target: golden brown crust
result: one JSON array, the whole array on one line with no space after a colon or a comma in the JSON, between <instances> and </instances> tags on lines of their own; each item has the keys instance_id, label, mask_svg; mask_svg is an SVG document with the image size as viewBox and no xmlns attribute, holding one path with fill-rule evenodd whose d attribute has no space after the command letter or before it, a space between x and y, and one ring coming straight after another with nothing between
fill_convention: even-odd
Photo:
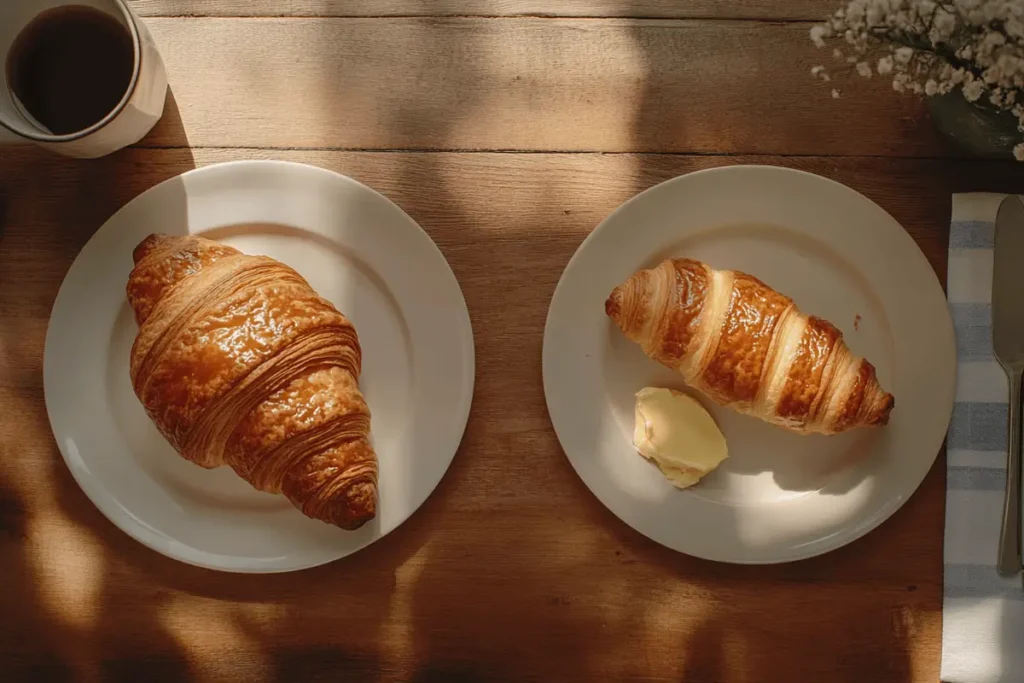
<instances>
[{"instance_id":1,"label":"golden brown crust","mask_svg":"<svg viewBox=\"0 0 1024 683\"><path fill-rule=\"evenodd\" d=\"M173 340L148 358L135 389L144 405L154 407L156 419L168 432L173 443L184 444L183 437L194 428L199 417L244 376L291 344L306 330L329 327L344 328L348 322L324 301L302 296L294 289L263 285L241 291L230 297L215 301L181 326L165 334L163 338Z\"/></svg>"},{"instance_id":2,"label":"golden brown crust","mask_svg":"<svg viewBox=\"0 0 1024 683\"><path fill-rule=\"evenodd\" d=\"M837 411L833 426L834 431L842 431L858 424L876 426L888 424L889 414L894 404L893 396L879 390L874 366L866 360L860 360L854 370L856 377L849 391Z\"/></svg>"},{"instance_id":3,"label":"golden brown crust","mask_svg":"<svg viewBox=\"0 0 1024 683\"><path fill-rule=\"evenodd\" d=\"M708 269L702 263L689 259L675 259L661 264L657 269L640 271L613 291L605 302L605 312L631 340L639 341L647 335L657 341L649 351L652 358L670 367L676 367L681 359L685 357L696 334L706 299L709 282ZM655 301L661 291L665 292L665 297L655 306Z\"/></svg>"},{"instance_id":4,"label":"golden brown crust","mask_svg":"<svg viewBox=\"0 0 1024 683\"><path fill-rule=\"evenodd\" d=\"M133 252L135 267L127 288L128 299L136 315L136 322L141 325L149 316L156 304L163 296L165 290L179 281L222 258L239 253L236 249L216 243L204 244L198 238L191 236L175 239L166 235L154 234L142 241Z\"/></svg>"},{"instance_id":5,"label":"golden brown crust","mask_svg":"<svg viewBox=\"0 0 1024 683\"><path fill-rule=\"evenodd\" d=\"M888 424L891 412L895 405L895 400L893 395L882 390L876 379L873 383L869 383L871 386L871 400L865 403L866 407L859 421L869 426L883 426ZM874 376L874 369L872 365L872 373Z\"/></svg>"},{"instance_id":6,"label":"golden brown crust","mask_svg":"<svg viewBox=\"0 0 1024 683\"><path fill-rule=\"evenodd\" d=\"M614 320L627 337L636 341L654 312L650 302L654 289L649 282L652 276L651 271L641 271L632 278L622 285L614 289L606 301L605 306L606 314Z\"/></svg>"},{"instance_id":7,"label":"golden brown crust","mask_svg":"<svg viewBox=\"0 0 1024 683\"><path fill-rule=\"evenodd\" d=\"M702 263L687 259L675 259L671 264L670 280L671 286L670 299L675 303L666 308L662 316L659 332L660 341L657 347L655 359L674 368L687 353L694 338L706 297L708 285L708 274Z\"/></svg>"},{"instance_id":8,"label":"golden brown crust","mask_svg":"<svg viewBox=\"0 0 1024 683\"><path fill-rule=\"evenodd\" d=\"M229 439L228 450L235 462L242 462L291 436L295 436L320 428L337 416L363 416L367 420L361 427L368 426L369 410L350 373L338 367L326 367L294 379L288 386L269 396L247 415Z\"/></svg>"},{"instance_id":9,"label":"golden brown crust","mask_svg":"<svg viewBox=\"0 0 1024 683\"><path fill-rule=\"evenodd\" d=\"M851 354L838 329L825 320L801 314L790 299L751 275L734 271L715 272L705 264L688 259L667 260L654 269L639 271L613 290L605 304L606 314L652 358L682 372L685 380L720 403L799 433L833 433L864 425L876 426L887 424L895 399L880 387L872 364Z\"/></svg>"},{"instance_id":10,"label":"golden brown crust","mask_svg":"<svg viewBox=\"0 0 1024 683\"><path fill-rule=\"evenodd\" d=\"M862 361L855 366L853 382L849 385L848 390L843 400L839 404L832 423L832 427L836 432L846 430L857 421L863 404L869 380L874 379L874 370L870 364Z\"/></svg>"},{"instance_id":11,"label":"golden brown crust","mask_svg":"<svg viewBox=\"0 0 1024 683\"><path fill-rule=\"evenodd\" d=\"M378 471L376 458L370 446L363 440L345 442L333 448L319 451L312 455L299 461L298 465L289 470L283 481L282 492L292 501L302 501L300 507L305 515L349 529L357 528L374 516L376 508L376 491Z\"/></svg>"},{"instance_id":12,"label":"golden brown crust","mask_svg":"<svg viewBox=\"0 0 1024 683\"><path fill-rule=\"evenodd\" d=\"M784 313L793 304L789 298L776 292L752 276L736 273L730 299L716 353L712 354L701 379L707 393L722 404L736 403L751 404L759 391L763 371L775 329Z\"/></svg>"},{"instance_id":13,"label":"golden brown crust","mask_svg":"<svg viewBox=\"0 0 1024 683\"><path fill-rule=\"evenodd\" d=\"M802 423L807 421L813 414L820 401L821 390L824 383L826 364L836 344L841 338L841 333L829 322L814 316L810 316L796 351L779 398L776 414L782 418Z\"/></svg>"},{"instance_id":14,"label":"golden brown crust","mask_svg":"<svg viewBox=\"0 0 1024 683\"><path fill-rule=\"evenodd\" d=\"M284 494L308 515L351 529L373 516L376 487L376 459L368 440L370 414L357 384L362 355L353 325L291 268L266 257L249 256L201 237L148 236L135 250L136 264L126 290L141 327L131 354L131 375L136 394L155 424L182 456L206 468L227 464L258 489ZM284 485L290 476L303 484Z\"/></svg>"}]
</instances>

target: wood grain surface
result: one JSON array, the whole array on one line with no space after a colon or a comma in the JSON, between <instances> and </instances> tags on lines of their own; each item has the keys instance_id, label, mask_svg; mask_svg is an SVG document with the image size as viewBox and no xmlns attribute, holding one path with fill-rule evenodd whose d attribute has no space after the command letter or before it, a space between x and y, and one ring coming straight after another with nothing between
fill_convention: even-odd
<instances>
[{"instance_id":1,"label":"wood grain surface","mask_svg":"<svg viewBox=\"0 0 1024 683\"><path fill-rule=\"evenodd\" d=\"M768 163L808 170L846 183L881 204L908 230L944 281L950 202L954 190L1021 191L1024 165L957 159L933 131L921 101L896 95L883 79L815 82L808 70L828 57L811 46L807 24L839 5L827 0L133 0L160 45L171 84L165 117L139 145L97 161L70 161L28 146L0 147L0 615L0 682L111 681L614 681L900 683L937 681L940 656L944 474L941 456L918 492L884 525L853 544L818 558L782 566L742 567L696 560L661 548L629 529L594 499L568 465L546 415L541 382L541 338L548 302L562 270L583 238L615 207L642 189L681 173L724 164ZM306 162L348 174L388 195L424 227L448 259L467 297L477 348L476 394L465 438L448 474L421 510L393 534L350 558L295 575L225 575L172 562L131 540L103 517L74 483L48 428L42 386L43 343L50 308L73 257L108 216L151 185L200 165L253 158Z\"/></svg>"},{"instance_id":2,"label":"wood grain surface","mask_svg":"<svg viewBox=\"0 0 1024 683\"><path fill-rule=\"evenodd\" d=\"M147 21L164 56L180 121L168 120L143 142L151 146L230 146L294 148L686 152L710 154L937 156L949 153L930 124L921 100L896 94L885 80L853 77L827 84L810 76L811 66L831 57L812 46L806 25L756 22L596 19L322 19L154 18ZM830 96L833 84L845 91L842 100Z\"/></svg>"},{"instance_id":3,"label":"wood grain surface","mask_svg":"<svg viewBox=\"0 0 1024 683\"><path fill-rule=\"evenodd\" d=\"M889 210L913 236L943 277L951 190L1007 190L1024 184L1024 174L1017 165L954 161L599 154L389 153L302 150L131 149L94 162L64 160L29 147L3 151L0 174L0 454L0 670L5 680L260 680L560 681L564 680L739 681L936 681L938 674L944 479L941 457L921 488L884 526L849 546L816 559L774 567L728 566L694 559L663 549L630 530L602 507L576 477L557 444L545 411L540 378L541 337L546 308L561 270L585 235L622 200L657 182L692 170L733 163L774 163L824 174L860 190ZM416 219L438 243L464 289L477 339L477 387L469 427L453 465L426 505L396 532L361 553L321 568L291 575L247 576L219 574L174 563L130 540L97 512L74 483L49 433L43 400L41 363L47 316L63 275L81 246L112 212L143 189L195 166L248 157L307 162L350 175L383 191Z\"/></svg>"},{"instance_id":4,"label":"wood grain surface","mask_svg":"<svg viewBox=\"0 0 1024 683\"><path fill-rule=\"evenodd\" d=\"M387 17L400 16L474 16L497 17L502 16L685 18L743 18L785 20L819 20L839 7L838 0L526 0L130 0L134 9L144 16L322 16L352 17L359 16Z\"/></svg>"}]
</instances>

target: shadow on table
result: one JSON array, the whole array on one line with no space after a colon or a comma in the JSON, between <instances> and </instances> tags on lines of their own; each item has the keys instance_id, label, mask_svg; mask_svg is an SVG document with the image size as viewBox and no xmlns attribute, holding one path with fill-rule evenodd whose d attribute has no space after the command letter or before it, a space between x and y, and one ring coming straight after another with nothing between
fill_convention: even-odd
<instances>
[{"instance_id":1,"label":"shadow on table","mask_svg":"<svg viewBox=\"0 0 1024 683\"><path fill-rule=\"evenodd\" d=\"M5 410L0 426L0 577L5 589L0 596L0 611L9 617L0 621L0 679L7 681L64 680L183 680L189 671L185 653L165 627L159 612L166 590L132 591L120 557L106 550L111 529L75 485L52 440L37 438L49 432L42 391L42 361L46 322L63 277L79 250L105 221L130 199L157 183L194 167L192 152L186 148L152 151L128 148L95 160L70 159L30 145L4 147L0 156L0 392ZM160 126L164 138L188 144L173 94L169 92ZM114 641L125 647L120 655L112 657L108 645Z\"/></svg>"},{"instance_id":2,"label":"shadow on table","mask_svg":"<svg viewBox=\"0 0 1024 683\"><path fill-rule=\"evenodd\" d=\"M888 573L877 561L891 547L873 535L813 561L773 567L728 566L689 558L658 546L628 528L603 507L575 475L559 448L544 409L540 359L546 305L564 266L594 221L569 214L585 210L586 177L565 188L518 178L522 168L580 170L574 155L550 154L537 164L512 154L461 154L462 174L452 174L451 153L382 153L376 187L401 197L399 204L433 236L464 288L477 342L477 387L470 424L450 470L425 505L396 532L350 558L292 575L227 575L175 563L126 538L95 509L78 488L53 445L28 443L4 422L0 473L0 544L11 544L0 572L6 583L0 611L25 617L0 623L6 650L29 653L0 667L26 679L67 676L162 680L410 680L414 681L677 680L705 683L738 680L908 681L915 675L909 653L921 631L918 586L898 579L924 565L916 556L890 560L911 568ZM22 176L0 177L0 194L9 197L7 232L0 240L0 312L29 311L35 322L0 318L0 343L14 380L0 379L0 390L13 393L20 418L45 431L41 386L41 328L62 274L81 245L114 209L146 187L193 166L189 150L131 150L97 162L73 162L18 150ZM428 129L432 146L445 147L459 122L487 112L472 84L495 75L478 56L487 35L471 28L453 35L424 20L416 25L416 53L437 56L426 68L441 71L449 97L396 102L380 121L403 140ZM717 163L653 155L632 157L631 190L636 192L684 171ZM641 84L634 121L636 149L657 141L658 90L648 80ZM167 117L142 145L187 144L172 97ZM909 538L935 498L910 500L890 535ZM493 202L485 193L498 184L517 201L492 209L507 212L484 227L474 222ZM354 175L360 154L310 154ZM652 70L650 32L636 30L636 49ZM25 468L45 468L50 487L34 489ZM33 534L34 523L56 514L45 528L59 530L52 539ZM479 182L477 195L454 184Z\"/></svg>"},{"instance_id":3,"label":"shadow on table","mask_svg":"<svg viewBox=\"0 0 1024 683\"><path fill-rule=\"evenodd\" d=\"M136 146L141 147L180 148L187 151L190 144L173 90L169 88L165 103L164 111L160 119L153 128Z\"/></svg>"},{"instance_id":4,"label":"shadow on table","mask_svg":"<svg viewBox=\"0 0 1024 683\"><path fill-rule=\"evenodd\" d=\"M577 541L579 515L560 510L584 497L595 503L558 449L546 415L540 366L543 325L549 297L576 244L562 238L557 228L569 214L563 188L518 179L514 155L464 154L464 173L453 173L452 154L410 155L404 159L403 186L414 187L431 178L430 192L410 193L402 205L434 237L463 287L476 338L477 372L473 414L455 462L428 507L436 513L430 539L421 552L424 561L407 590L409 649L414 658L411 679L417 683L459 681L624 680L644 671L641 637L645 625L643 588L623 578L595 574L592 564L606 564L616 551ZM434 120L432 138L454 147L458 122L486 115L487 102L478 100L474 83L490 78L527 93L545 88L543 74L514 73L464 57L486 54L487 30L462 30L455 48L441 41L452 33L424 30L419 50L424 54L447 55L444 80L453 93L439 110L420 111L415 101L393 114L394 125ZM550 500L552 478L568 484L572 492L563 502ZM635 659L618 659L607 643L635 643ZM486 193L495 184L514 197L497 204ZM491 213L500 217L481 226L475 217ZM481 526L486 528L493 542L481 546ZM474 192L465 187L486 178Z\"/></svg>"}]
</instances>

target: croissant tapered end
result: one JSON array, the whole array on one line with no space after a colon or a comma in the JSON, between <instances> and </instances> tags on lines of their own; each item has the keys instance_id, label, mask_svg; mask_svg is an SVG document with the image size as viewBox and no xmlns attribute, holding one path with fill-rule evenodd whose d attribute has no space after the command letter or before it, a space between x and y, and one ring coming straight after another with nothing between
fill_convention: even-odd
<instances>
[{"instance_id":1,"label":"croissant tapered end","mask_svg":"<svg viewBox=\"0 0 1024 683\"><path fill-rule=\"evenodd\" d=\"M638 342L638 335L649 313L645 300L648 289L649 271L640 271L615 288L606 300L605 305L606 314L620 329L629 338Z\"/></svg>"},{"instance_id":2,"label":"croissant tapered end","mask_svg":"<svg viewBox=\"0 0 1024 683\"><path fill-rule=\"evenodd\" d=\"M328 519L324 520L348 530L354 530L376 517L377 493L377 486L375 482L363 482L349 487L341 500L337 500L333 506L329 507Z\"/></svg>"},{"instance_id":3,"label":"croissant tapered end","mask_svg":"<svg viewBox=\"0 0 1024 683\"><path fill-rule=\"evenodd\" d=\"M605 312L608 317L621 326L621 322L623 299L624 295L621 286L614 288L611 294L606 300L605 305Z\"/></svg>"},{"instance_id":4,"label":"croissant tapered end","mask_svg":"<svg viewBox=\"0 0 1024 683\"><path fill-rule=\"evenodd\" d=\"M376 516L378 467L376 456L367 439L357 438L308 457L289 468L282 483L282 493L307 516L350 530L358 528Z\"/></svg>"},{"instance_id":5,"label":"croissant tapered end","mask_svg":"<svg viewBox=\"0 0 1024 683\"><path fill-rule=\"evenodd\" d=\"M883 426L889 424L890 414L895 404L893 395L880 390L878 400L872 403L872 407L866 414L863 424L870 426Z\"/></svg>"},{"instance_id":6,"label":"croissant tapered end","mask_svg":"<svg viewBox=\"0 0 1024 683\"><path fill-rule=\"evenodd\" d=\"M350 531L360 528L376 516L377 496L377 485L375 481L364 481L349 486L336 495L325 499L310 497L305 504L298 505L299 509L307 516Z\"/></svg>"},{"instance_id":7,"label":"croissant tapered end","mask_svg":"<svg viewBox=\"0 0 1024 683\"><path fill-rule=\"evenodd\" d=\"M877 379L874 366L866 360L861 359L860 374L865 385L864 398L856 420L856 424L867 426L883 426L888 424L891 412L895 404L893 395L883 390Z\"/></svg>"},{"instance_id":8,"label":"croissant tapered end","mask_svg":"<svg viewBox=\"0 0 1024 683\"><path fill-rule=\"evenodd\" d=\"M141 242L137 245L133 251L133 264L137 264L148 255L163 246L165 246L174 241L176 239L161 233L153 233L148 236Z\"/></svg>"},{"instance_id":9,"label":"croissant tapered end","mask_svg":"<svg viewBox=\"0 0 1024 683\"><path fill-rule=\"evenodd\" d=\"M183 279L195 274L215 262L229 256L241 255L235 248L198 236L172 236L160 233L153 233L140 242L133 251L134 268L130 275L126 288L127 297L136 317L136 322L140 325L147 319L165 293Z\"/></svg>"},{"instance_id":10,"label":"croissant tapered end","mask_svg":"<svg viewBox=\"0 0 1024 683\"><path fill-rule=\"evenodd\" d=\"M859 375L857 384L847 403L847 408L838 418L841 423L848 421L851 426L859 425L868 426L883 426L889 423L890 414L894 406L894 399L893 395L884 391L877 380L875 368L871 363L862 359L858 371Z\"/></svg>"}]
</instances>

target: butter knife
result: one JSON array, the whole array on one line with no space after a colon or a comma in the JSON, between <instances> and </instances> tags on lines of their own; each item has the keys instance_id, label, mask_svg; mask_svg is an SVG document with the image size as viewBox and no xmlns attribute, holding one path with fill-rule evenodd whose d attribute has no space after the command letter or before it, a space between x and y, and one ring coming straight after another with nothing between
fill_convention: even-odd
<instances>
[{"instance_id":1,"label":"butter knife","mask_svg":"<svg viewBox=\"0 0 1024 683\"><path fill-rule=\"evenodd\" d=\"M1021 290L1021 274L1024 269L1024 205L1016 195L1010 195L1000 203L995 225L992 295L992 333L994 354L1007 374L1009 382L1009 425L1006 487L997 568L1000 575L1011 576L1021 571L1021 385L1024 378L1024 297Z\"/></svg>"}]
</instances>

